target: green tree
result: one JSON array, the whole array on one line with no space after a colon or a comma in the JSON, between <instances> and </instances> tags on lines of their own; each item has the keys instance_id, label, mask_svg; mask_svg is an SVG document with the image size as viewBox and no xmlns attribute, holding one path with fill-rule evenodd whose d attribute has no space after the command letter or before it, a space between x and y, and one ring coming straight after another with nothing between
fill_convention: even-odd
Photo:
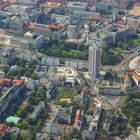
<instances>
[{"instance_id":1,"label":"green tree","mask_svg":"<svg viewBox=\"0 0 140 140\"><path fill-rule=\"evenodd\" d=\"M34 80L38 80L39 78L37 73L33 73L31 76L31 79Z\"/></svg>"},{"instance_id":2,"label":"green tree","mask_svg":"<svg viewBox=\"0 0 140 140\"><path fill-rule=\"evenodd\" d=\"M22 120L21 124L20 122L20 127L23 129L27 129L29 126L29 124L27 120Z\"/></svg>"}]
</instances>

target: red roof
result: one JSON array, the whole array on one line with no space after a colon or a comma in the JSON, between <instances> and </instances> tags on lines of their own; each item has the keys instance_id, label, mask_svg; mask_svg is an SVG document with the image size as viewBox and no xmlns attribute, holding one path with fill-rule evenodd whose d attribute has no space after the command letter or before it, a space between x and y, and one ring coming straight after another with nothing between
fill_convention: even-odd
<instances>
[{"instance_id":1,"label":"red roof","mask_svg":"<svg viewBox=\"0 0 140 140\"><path fill-rule=\"evenodd\" d=\"M7 131L8 125L4 124L0 124L0 134L1 134L5 133L6 129Z\"/></svg>"},{"instance_id":2,"label":"red roof","mask_svg":"<svg viewBox=\"0 0 140 140\"><path fill-rule=\"evenodd\" d=\"M83 91L84 92L88 92L89 90L88 86L84 86Z\"/></svg>"},{"instance_id":3,"label":"red roof","mask_svg":"<svg viewBox=\"0 0 140 140\"><path fill-rule=\"evenodd\" d=\"M12 82L18 86L21 86L22 85L24 81L22 80L13 80Z\"/></svg>"},{"instance_id":4,"label":"red roof","mask_svg":"<svg viewBox=\"0 0 140 140\"><path fill-rule=\"evenodd\" d=\"M134 72L125 72L124 79L127 80L128 80L129 77L135 78L136 80L140 80L140 75L138 73Z\"/></svg>"},{"instance_id":5,"label":"red roof","mask_svg":"<svg viewBox=\"0 0 140 140\"><path fill-rule=\"evenodd\" d=\"M1 85L7 82L10 82L18 86L20 86L25 82L22 80L14 80L6 78L0 78L0 83Z\"/></svg>"},{"instance_id":6,"label":"red roof","mask_svg":"<svg viewBox=\"0 0 140 140\"><path fill-rule=\"evenodd\" d=\"M102 18L99 16L93 16L93 20L96 21L98 21Z\"/></svg>"}]
</instances>

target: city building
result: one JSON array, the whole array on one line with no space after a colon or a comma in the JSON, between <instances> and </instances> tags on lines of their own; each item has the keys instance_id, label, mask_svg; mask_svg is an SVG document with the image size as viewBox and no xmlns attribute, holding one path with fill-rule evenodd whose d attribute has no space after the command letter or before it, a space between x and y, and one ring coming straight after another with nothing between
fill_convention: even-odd
<instances>
[{"instance_id":1,"label":"city building","mask_svg":"<svg viewBox=\"0 0 140 140\"><path fill-rule=\"evenodd\" d=\"M82 134L82 136L83 140L87 140L85 139L91 140L95 140L96 136L95 130L92 131L84 130Z\"/></svg>"},{"instance_id":2,"label":"city building","mask_svg":"<svg viewBox=\"0 0 140 140\"><path fill-rule=\"evenodd\" d=\"M24 29L24 23L23 19L20 18L16 16L14 16L10 18L9 23L9 29L14 30L20 34L23 33Z\"/></svg>"},{"instance_id":3,"label":"city building","mask_svg":"<svg viewBox=\"0 0 140 140\"><path fill-rule=\"evenodd\" d=\"M6 118L6 122L9 124L13 123L13 124L17 125L21 120L21 118L13 116L10 116Z\"/></svg>"},{"instance_id":4,"label":"city building","mask_svg":"<svg viewBox=\"0 0 140 140\"><path fill-rule=\"evenodd\" d=\"M16 59L16 52L14 48L9 48L11 47L7 48L1 47L0 50L1 55L0 56L0 62L3 64L11 65L15 63Z\"/></svg>"},{"instance_id":5,"label":"city building","mask_svg":"<svg viewBox=\"0 0 140 140\"><path fill-rule=\"evenodd\" d=\"M47 130L46 131L50 133L62 135L63 134L71 134L74 130L73 126L71 124L70 126L71 120L71 118L73 110L73 106L67 107L63 107L60 105L61 106L57 106L55 110L52 112L52 116L47 124L47 128L46 128Z\"/></svg>"},{"instance_id":6,"label":"city building","mask_svg":"<svg viewBox=\"0 0 140 140\"><path fill-rule=\"evenodd\" d=\"M43 101L39 102L39 104L37 106L36 105L34 110L29 117L34 123L37 119L37 117L39 117L39 116L45 109L45 103L46 102Z\"/></svg>"},{"instance_id":7,"label":"city building","mask_svg":"<svg viewBox=\"0 0 140 140\"><path fill-rule=\"evenodd\" d=\"M120 94L123 90L120 84L114 83L111 85L109 81L104 81L106 80L102 81L102 83L99 83L95 84L94 89L98 94L109 95L120 95Z\"/></svg>"},{"instance_id":8,"label":"city building","mask_svg":"<svg viewBox=\"0 0 140 140\"><path fill-rule=\"evenodd\" d=\"M140 28L140 16L131 15L127 15L126 18L126 24L127 22L128 26L131 26L137 29L138 28Z\"/></svg>"},{"instance_id":9,"label":"city building","mask_svg":"<svg viewBox=\"0 0 140 140\"><path fill-rule=\"evenodd\" d=\"M71 116L73 112L73 106L67 107L57 106L58 111L57 118L59 124L69 124L70 126L71 122Z\"/></svg>"},{"instance_id":10,"label":"city building","mask_svg":"<svg viewBox=\"0 0 140 140\"><path fill-rule=\"evenodd\" d=\"M67 10L70 12L77 11L75 10L81 11L81 12L86 10L88 8L88 4L87 3L77 2L69 2L67 6Z\"/></svg>"},{"instance_id":11,"label":"city building","mask_svg":"<svg viewBox=\"0 0 140 140\"><path fill-rule=\"evenodd\" d=\"M0 140L2 140L4 135L5 135L6 132L9 126L6 124L0 124Z\"/></svg>"},{"instance_id":12,"label":"city building","mask_svg":"<svg viewBox=\"0 0 140 140\"><path fill-rule=\"evenodd\" d=\"M136 71L132 72L126 71L124 74L124 84L125 88L130 87L131 87L132 80L133 79L136 85L138 88L140 85L140 74L137 72ZM131 79L131 78L132 78L132 79Z\"/></svg>"},{"instance_id":13,"label":"city building","mask_svg":"<svg viewBox=\"0 0 140 140\"><path fill-rule=\"evenodd\" d=\"M13 101L16 102L14 101L18 99L16 97L21 95L19 94L23 94L21 92L24 88L24 81L22 80L14 80L5 78L1 78L3 79L0 79L0 88L1 86L0 91L0 117L4 114L5 114L8 108L9 110Z\"/></svg>"},{"instance_id":14,"label":"city building","mask_svg":"<svg viewBox=\"0 0 140 140\"><path fill-rule=\"evenodd\" d=\"M137 135L140 139L140 126L138 127L137 128Z\"/></svg>"},{"instance_id":15,"label":"city building","mask_svg":"<svg viewBox=\"0 0 140 140\"><path fill-rule=\"evenodd\" d=\"M101 13L104 14L111 14L112 13L114 9L118 7L117 3L111 2L97 2L96 5L96 10Z\"/></svg>"},{"instance_id":16,"label":"city building","mask_svg":"<svg viewBox=\"0 0 140 140\"><path fill-rule=\"evenodd\" d=\"M48 88L46 95L46 97L52 100L54 100L56 98L57 94L57 87L55 85L49 84L49 88L47 85L47 90Z\"/></svg>"},{"instance_id":17,"label":"city building","mask_svg":"<svg viewBox=\"0 0 140 140\"><path fill-rule=\"evenodd\" d=\"M80 109L76 111L76 113L73 127L77 129L79 131L80 131L83 123L83 114L84 116L83 110L80 110Z\"/></svg>"},{"instance_id":18,"label":"city building","mask_svg":"<svg viewBox=\"0 0 140 140\"><path fill-rule=\"evenodd\" d=\"M99 77L100 73L101 58L101 56L100 52L101 54L99 46L90 46L89 49L88 63L89 67L89 74L94 78L95 78Z\"/></svg>"}]
</instances>

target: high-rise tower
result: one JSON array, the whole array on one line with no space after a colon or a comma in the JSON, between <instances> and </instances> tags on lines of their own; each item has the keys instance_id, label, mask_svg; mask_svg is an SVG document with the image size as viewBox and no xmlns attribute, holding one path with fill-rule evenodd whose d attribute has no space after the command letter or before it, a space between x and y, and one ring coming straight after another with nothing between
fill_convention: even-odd
<instances>
[{"instance_id":1,"label":"high-rise tower","mask_svg":"<svg viewBox=\"0 0 140 140\"><path fill-rule=\"evenodd\" d=\"M99 48L95 46L90 46L89 49L88 66L90 67L88 67L89 69L89 74L92 76L90 77L97 78L99 76L100 72L101 58L101 53L100 48Z\"/></svg>"}]
</instances>

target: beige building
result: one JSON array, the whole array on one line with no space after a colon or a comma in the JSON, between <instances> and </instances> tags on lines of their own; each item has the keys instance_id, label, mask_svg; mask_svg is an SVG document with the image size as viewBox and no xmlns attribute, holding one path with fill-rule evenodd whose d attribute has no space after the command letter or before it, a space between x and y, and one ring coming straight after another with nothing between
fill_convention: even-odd
<instances>
[{"instance_id":1,"label":"beige building","mask_svg":"<svg viewBox=\"0 0 140 140\"><path fill-rule=\"evenodd\" d=\"M138 127L137 128L137 135L140 139L140 126Z\"/></svg>"}]
</instances>

